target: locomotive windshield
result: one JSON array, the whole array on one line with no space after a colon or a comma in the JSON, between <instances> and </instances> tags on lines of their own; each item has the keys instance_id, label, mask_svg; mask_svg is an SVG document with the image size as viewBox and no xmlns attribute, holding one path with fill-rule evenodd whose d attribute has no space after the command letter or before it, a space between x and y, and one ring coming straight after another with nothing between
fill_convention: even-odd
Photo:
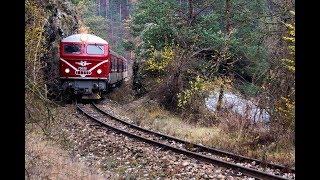
<instances>
[{"instance_id":1,"label":"locomotive windshield","mask_svg":"<svg viewBox=\"0 0 320 180\"><path fill-rule=\"evenodd\" d=\"M102 45L92 44L94 45L87 45L87 54L92 54L97 55L104 54L104 46Z\"/></svg>"},{"instance_id":2,"label":"locomotive windshield","mask_svg":"<svg viewBox=\"0 0 320 180\"><path fill-rule=\"evenodd\" d=\"M64 47L64 53L71 54L80 54L81 50L81 45L79 44L65 44Z\"/></svg>"}]
</instances>

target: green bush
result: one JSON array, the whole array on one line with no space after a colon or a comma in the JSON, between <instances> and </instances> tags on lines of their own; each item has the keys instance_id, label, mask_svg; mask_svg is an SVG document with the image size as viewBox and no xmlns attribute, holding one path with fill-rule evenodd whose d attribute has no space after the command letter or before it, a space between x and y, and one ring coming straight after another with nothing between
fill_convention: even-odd
<instances>
[{"instance_id":1,"label":"green bush","mask_svg":"<svg viewBox=\"0 0 320 180\"><path fill-rule=\"evenodd\" d=\"M236 84L235 86L237 89L238 90L243 94L246 96L256 96L258 93L260 89L259 86L256 85L251 83L242 83L240 84Z\"/></svg>"}]
</instances>

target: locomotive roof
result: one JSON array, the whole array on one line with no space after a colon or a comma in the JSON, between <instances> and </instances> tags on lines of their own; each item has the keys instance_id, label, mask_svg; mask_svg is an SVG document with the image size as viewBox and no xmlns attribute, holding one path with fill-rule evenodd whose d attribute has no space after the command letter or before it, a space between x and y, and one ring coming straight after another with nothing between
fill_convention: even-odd
<instances>
[{"instance_id":1,"label":"locomotive roof","mask_svg":"<svg viewBox=\"0 0 320 180\"><path fill-rule=\"evenodd\" d=\"M113 54L115 56L119 57L124 60L127 61L127 59L117 53L112 50L110 50L111 54Z\"/></svg>"},{"instance_id":2,"label":"locomotive roof","mask_svg":"<svg viewBox=\"0 0 320 180\"><path fill-rule=\"evenodd\" d=\"M74 34L62 39L62 42L82 42L81 40L81 36L83 35L87 36L87 41L85 42L94 43L100 43L107 44L109 43L105 40L97 36L90 34Z\"/></svg>"}]
</instances>

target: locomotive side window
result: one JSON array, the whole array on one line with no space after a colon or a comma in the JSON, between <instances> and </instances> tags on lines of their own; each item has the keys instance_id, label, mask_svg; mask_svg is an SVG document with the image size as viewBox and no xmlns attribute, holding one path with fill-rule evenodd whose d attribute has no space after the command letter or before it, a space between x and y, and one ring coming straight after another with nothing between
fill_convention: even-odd
<instances>
[{"instance_id":1,"label":"locomotive side window","mask_svg":"<svg viewBox=\"0 0 320 180\"><path fill-rule=\"evenodd\" d=\"M117 61L116 58L112 58L112 63L113 61L112 65L112 69L114 69L111 71L116 71L117 69L116 70L117 65Z\"/></svg>"},{"instance_id":2,"label":"locomotive side window","mask_svg":"<svg viewBox=\"0 0 320 180\"><path fill-rule=\"evenodd\" d=\"M118 66L118 72L121 72L122 70L122 61L120 59Z\"/></svg>"},{"instance_id":3,"label":"locomotive side window","mask_svg":"<svg viewBox=\"0 0 320 180\"><path fill-rule=\"evenodd\" d=\"M115 70L114 69L114 61L112 56L111 58L111 71Z\"/></svg>"},{"instance_id":4,"label":"locomotive side window","mask_svg":"<svg viewBox=\"0 0 320 180\"><path fill-rule=\"evenodd\" d=\"M65 44L64 47L64 53L69 54L80 54L81 52L81 45L79 44Z\"/></svg>"},{"instance_id":5,"label":"locomotive side window","mask_svg":"<svg viewBox=\"0 0 320 180\"><path fill-rule=\"evenodd\" d=\"M99 55L104 54L104 46L102 45L92 44L94 45L88 45L87 48L87 54Z\"/></svg>"}]
</instances>

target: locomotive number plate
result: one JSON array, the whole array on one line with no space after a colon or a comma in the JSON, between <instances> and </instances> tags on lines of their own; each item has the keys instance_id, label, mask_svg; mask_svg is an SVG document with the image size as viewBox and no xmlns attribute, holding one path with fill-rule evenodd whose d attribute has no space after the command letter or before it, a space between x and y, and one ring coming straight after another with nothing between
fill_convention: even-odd
<instances>
[{"instance_id":1,"label":"locomotive number plate","mask_svg":"<svg viewBox=\"0 0 320 180\"><path fill-rule=\"evenodd\" d=\"M85 77L85 76L93 74L92 73L92 72L87 70L87 67L78 67L78 69L75 73L76 75L80 75L81 77Z\"/></svg>"}]
</instances>

